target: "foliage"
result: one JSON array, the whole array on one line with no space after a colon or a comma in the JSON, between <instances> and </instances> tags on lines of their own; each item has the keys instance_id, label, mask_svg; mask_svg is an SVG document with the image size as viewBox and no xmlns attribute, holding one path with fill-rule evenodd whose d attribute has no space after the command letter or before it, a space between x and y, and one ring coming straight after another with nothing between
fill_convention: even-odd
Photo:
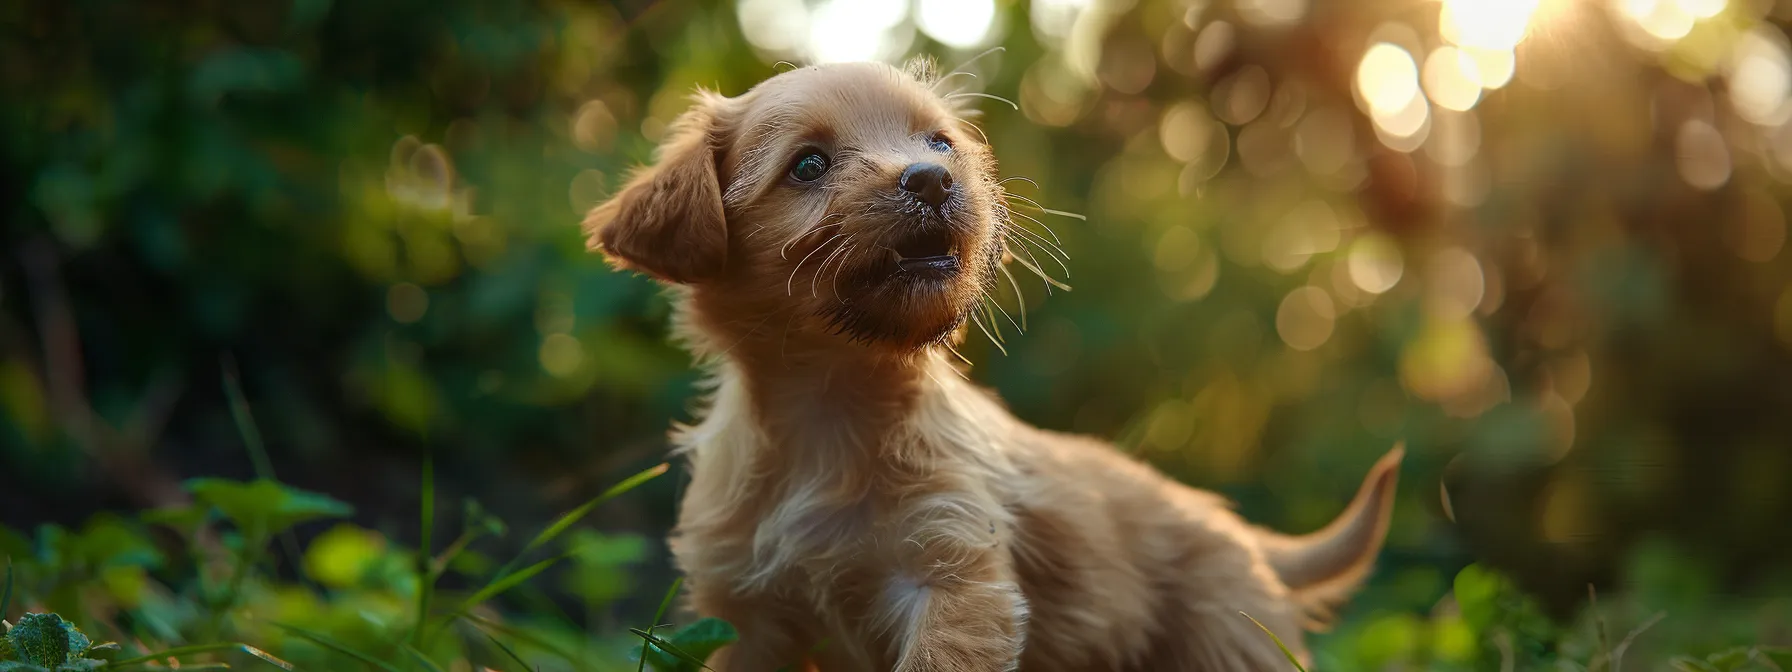
<instances>
[{"instance_id":1,"label":"foliage","mask_svg":"<svg viewBox=\"0 0 1792 672\"><path fill-rule=\"evenodd\" d=\"M1613 657L1699 669L1771 664L1792 640L1784 562L1792 503L1792 254L1785 252L1792 146L1785 2L1123 0L865 1L892 21L865 41L847 1L282 1L255 3L10 3L0 13L0 400L0 525L0 553L18 564L0 608L53 613L125 643L226 647L194 654L261 665L247 641L303 666L423 668L466 659L501 669L586 665L668 662L652 640L632 635L672 578L661 544L679 488L653 474L624 502L601 489L614 473L654 463L697 388L690 360L666 339L666 300L649 281L610 270L584 247L576 222L653 149L696 85L734 94L819 50L875 45L966 66L965 94L1015 98L979 120L1016 193L1088 219L1048 218L1075 292L1042 283L1003 290L1027 333L996 346L975 333L964 348L974 376L1034 425L1109 437L1186 482L1224 490L1250 519L1293 532L1330 520L1362 467L1395 439L1412 446L1384 559L1333 633L1311 638L1319 669L1617 667ZM1369 50L1411 59L1410 96L1423 130L1391 135L1359 76ZM928 12L988 6L985 36L953 39ZM1473 61L1476 100L1442 105L1433 75ZM1470 34L1516 26L1499 44Z\"/></svg>"},{"instance_id":2,"label":"foliage","mask_svg":"<svg viewBox=\"0 0 1792 672\"><path fill-rule=\"evenodd\" d=\"M507 527L470 501L459 536L438 553L427 547L412 553L392 548L385 536L341 522L304 548L302 571L313 584L284 582L261 549L286 528L308 519L343 517L351 510L340 502L266 479L247 482L201 478L189 483L198 512L149 511L139 523L105 516L74 535L52 526L41 529L19 566L25 604L53 604L76 618L120 630L135 647L152 640L176 646L112 664L119 667L178 656L233 654L290 669L295 665L331 670L358 663L385 670L449 668L452 661L478 660L492 668L523 660L527 669L626 669L625 635L591 636L563 619L541 616L508 623L493 610L493 603L571 554L588 571L627 583L626 567L643 559L641 541L572 528L596 506L582 506L536 536L528 549L546 548L571 529L576 550L517 570L471 572L455 561L473 553L480 540L503 535ZM6 655L18 658L0 669L110 669L104 661L82 659L91 653L119 651L118 644L93 646L74 625L55 614L29 614L3 638ZM91 567L136 566L155 548L148 526L176 526L193 564L157 580L95 587ZM726 624L699 622L673 635L669 649L706 657L733 635ZM436 593L438 581L449 574L483 586L456 600L436 603L422 597ZM665 471L662 464L605 491L594 504L623 494ZM615 586L599 585L586 596L595 605L621 597ZM587 661L593 647L612 650L610 666ZM223 636L259 642L259 646L216 642ZM660 657L655 668L685 669ZM221 536L215 521L231 530Z\"/></svg>"},{"instance_id":3,"label":"foliage","mask_svg":"<svg viewBox=\"0 0 1792 672\"><path fill-rule=\"evenodd\" d=\"M95 644L82 632L56 614L26 614L15 624L3 627L4 644L0 646L0 672L81 672L103 668L107 662L100 657L111 655L120 649L116 643Z\"/></svg>"}]
</instances>

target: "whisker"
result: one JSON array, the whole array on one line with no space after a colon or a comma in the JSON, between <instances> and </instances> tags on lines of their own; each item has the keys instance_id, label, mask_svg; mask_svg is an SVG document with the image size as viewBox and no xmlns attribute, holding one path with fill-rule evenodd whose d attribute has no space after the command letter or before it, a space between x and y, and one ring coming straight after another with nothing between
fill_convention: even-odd
<instances>
[{"instance_id":1,"label":"whisker","mask_svg":"<svg viewBox=\"0 0 1792 672\"><path fill-rule=\"evenodd\" d=\"M1043 251L1065 268L1066 276L1070 275L1067 266L1069 260L1068 255L1041 236L1022 227L1009 224L1004 226L1005 230L1016 232L1022 235L1022 240L1034 245Z\"/></svg>"},{"instance_id":2,"label":"whisker","mask_svg":"<svg viewBox=\"0 0 1792 672\"><path fill-rule=\"evenodd\" d=\"M987 327L985 327L981 320L977 319L976 313L972 313L970 321L977 326L997 349L1005 356L1008 354L1000 340L993 336Z\"/></svg>"},{"instance_id":3,"label":"whisker","mask_svg":"<svg viewBox=\"0 0 1792 672\"><path fill-rule=\"evenodd\" d=\"M1017 211L1009 210L1010 216L1020 216L1038 225L1047 232L1055 243L1061 246L1062 242L1055 232L1050 226L1035 218Z\"/></svg>"},{"instance_id":4,"label":"whisker","mask_svg":"<svg viewBox=\"0 0 1792 672\"><path fill-rule=\"evenodd\" d=\"M1027 313L1024 295L1016 279L1008 268L1006 264L999 264L998 267L1006 278L1014 292L1017 303L1017 313L1019 314L1021 323L1018 327L1023 334L1027 329Z\"/></svg>"},{"instance_id":5,"label":"whisker","mask_svg":"<svg viewBox=\"0 0 1792 672\"><path fill-rule=\"evenodd\" d=\"M1002 102L1012 107L1015 111L1019 111L1018 104L1006 98L997 95L980 92L963 92L943 97L949 100L961 97L975 97L989 99Z\"/></svg>"},{"instance_id":6,"label":"whisker","mask_svg":"<svg viewBox=\"0 0 1792 672\"><path fill-rule=\"evenodd\" d=\"M963 362L968 367L974 367L973 363L961 353L948 343L942 341L942 344L948 352L955 356L958 360ZM956 367L951 367L962 377L968 380L962 371L957 371Z\"/></svg>"},{"instance_id":7,"label":"whisker","mask_svg":"<svg viewBox=\"0 0 1792 672\"><path fill-rule=\"evenodd\" d=\"M956 67L952 69L952 72L959 72L980 60L992 54L1006 51L1005 47L997 46L986 50L976 55L971 57Z\"/></svg>"},{"instance_id":8,"label":"whisker","mask_svg":"<svg viewBox=\"0 0 1792 672\"><path fill-rule=\"evenodd\" d=\"M967 119L961 117L957 119L959 121L978 133L984 145L989 145L991 144L985 131L977 124Z\"/></svg>"},{"instance_id":9,"label":"whisker","mask_svg":"<svg viewBox=\"0 0 1792 672\"><path fill-rule=\"evenodd\" d=\"M1006 310L1001 307L999 301L985 293L984 298L1016 329L1018 333L1024 334L1025 330Z\"/></svg>"},{"instance_id":10,"label":"whisker","mask_svg":"<svg viewBox=\"0 0 1792 672\"><path fill-rule=\"evenodd\" d=\"M982 316L986 319L986 324L990 326L996 340L1005 343L1005 337L999 328L999 323L994 320L995 313L990 309L987 294L983 293L979 295L978 307L982 312Z\"/></svg>"},{"instance_id":11,"label":"whisker","mask_svg":"<svg viewBox=\"0 0 1792 672\"><path fill-rule=\"evenodd\" d=\"M1044 206L1033 199L1010 192L1006 192L1009 196L1022 201L1040 211L1046 213L1084 221L1087 221L1087 217L1081 214L1049 208Z\"/></svg>"},{"instance_id":12,"label":"whisker","mask_svg":"<svg viewBox=\"0 0 1792 672\"><path fill-rule=\"evenodd\" d=\"M817 282L824 273L829 264L835 257L848 248L848 244L852 241L852 236L849 235L845 241L835 248L834 252L830 253L816 270L811 282L811 288L812 298L818 298Z\"/></svg>"},{"instance_id":13,"label":"whisker","mask_svg":"<svg viewBox=\"0 0 1792 672\"><path fill-rule=\"evenodd\" d=\"M781 258L787 260L787 255L789 247L809 236L826 229L844 225L844 221L836 223L812 228L794 237L780 248L780 254ZM824 222L829 218L836 216L844 216L844 213L836 213L820 220Z\"/></svg>"},{"instance_id":14,"label":"whisker","mask_svg":"<svg viewBox=\"0 0 1792 672\"><path fill-rule=\"evenodd\" d=\"M1013 259L1042 279L1047 285L1047 291L1049 296L1052 285L1071 292L1071 287L1050 276L1041 270L1031 252L1024 246L1015 247L1025 255L1030 261L1024 260L1016 254Z\"/></svg>"},{"instance_id":15,"label":"whisker","mask_svg":"<svg viewBox=\"0 0 1792 672\"><path fill-rule=\"evenodd\" d=\"M754 236L761 232L765 231L767 227L764 225L758 225L756 229L752 232L747 235L743 240L750 240Z\"/></svg>"},{"instance_id":16,"label":"whisker","mask_svg":"<svg viewBox=\"0 0 1792 672\"><path fill-rule=\"evenodd\" d=\"M780 66L789 66L791 72L801 67L789 61L781 60L774 64L774 70Z\"/></svg>"},{"instance_id":17,"label":"whisker","mask_svg":"<svg viewBox=\"0 0 1792 672\"><path fill-rule=\"evenodd\" d=\"M929 88L935 92L940 85L954 77L959 76L966 76L975 79L979 77L976 74L958 70L956 70L938 78Z\"/></svg>"},{"instance_id":18,"label":"whisker","mask_svg":"<svg viewBox=\"0 0 1792 672\"><path fill-rule=\"evenodd\" d=\"M1041 188L1035 180L1022 176L1013 176L996 181L998 186L999 186L1011 181L1022 181L1032 186L1037 190ZM1011 191L1006 193L1013 195Z\"/></svg>"},{"instance_id":19,"label":"whisker","mask_svg":"<svg viewBox=\"0 0 1792 672\"><path fill-rule=\"evenodd\" d=\"M845 233L839 233L818 246L807 255L793 268L792 272L787 280L787 296L793 295L793 284L794 278L800 269L814 254L827 247L836 240L848 235Z\"/></svg>"},{"instance_id":20,"label":"whisker","mask_svg":"<svg viewBox=\"0 0 1792 672\"><path fill-rule=\"evenodd\" d=\"M857 250L857 245L852 246L847 246L848 252L842 257L841 261L836 267L836 271L831 281L833 295L837 301L843 304L845 303L838 289L838 280L840 275L851 259L851 255Z\"/></svg>"}]
</instances>

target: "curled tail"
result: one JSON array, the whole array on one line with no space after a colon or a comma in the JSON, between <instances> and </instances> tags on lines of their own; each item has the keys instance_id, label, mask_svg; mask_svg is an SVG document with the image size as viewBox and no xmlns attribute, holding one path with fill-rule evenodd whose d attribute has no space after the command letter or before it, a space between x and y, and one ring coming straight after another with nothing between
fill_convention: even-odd
<instances>
[{"instance_id":1,"label":"curled tail","mask_svg":"<svg viewBox=\"0 0 1792 672\"><path fill-rule=\"evenodd\" d=\"M1307 609L1315 627L1324 623L1331 607L1349 595L1370 571L1387 533L1399 468L1404 452L1403 445L1397 445L1375 464L1345 511L1323 529L1302 536L1291 536L1260 528L1256 531L1267 561L1301 605Z\"/></svg>"}]
</instances>

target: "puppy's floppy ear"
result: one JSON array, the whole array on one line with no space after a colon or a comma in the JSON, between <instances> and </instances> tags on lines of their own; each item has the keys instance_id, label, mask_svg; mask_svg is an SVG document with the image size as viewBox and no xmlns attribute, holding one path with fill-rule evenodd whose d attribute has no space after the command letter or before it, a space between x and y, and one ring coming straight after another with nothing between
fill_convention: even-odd
<instances>
[{"instance_id":1,"label":"puppy's floppy ear","mask_svg":"<svg viewBox=\"0 0 1792 672\"><path fill-rule=\"evenodd\" d=\"M658 152L657 164L638 171L612 199L590 210L583 222L589 248L602 251L616 266L642 272L667 282L689 284L718 278L726 266L728 245L721 187L718 176L719 114L727 99L717 94L701 92L694 99L694 107L672 123Z\"/></svg>"}]
</instances>

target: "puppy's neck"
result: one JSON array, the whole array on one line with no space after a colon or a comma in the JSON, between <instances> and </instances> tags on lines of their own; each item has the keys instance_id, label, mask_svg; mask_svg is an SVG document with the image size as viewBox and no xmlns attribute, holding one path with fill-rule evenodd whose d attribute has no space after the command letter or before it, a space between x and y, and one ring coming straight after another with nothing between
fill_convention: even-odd
<instances>
[{"instance_id":1,"label":"puppy's neck","mask_svg":"<svg viewBox=\"0 0 1792 672\"><path fill-rule=\"evenodd\" d=\"M722 396L749 413L758 433L775 443L813 443L816 436L830 436L869 448L909 429L921 414L941 421L936 409L963 405L958 401L968 393L981 398L937 346L900 354L829 334L797 333L783 327L781 315L763 320L718 320L702 312L701 302L687 296L678 302L677 326L695 355L708 362L715 372L718 398L710 415L725 411ZM741 419L705 417L705 421Z\"/></svg>"}]
</instances>

